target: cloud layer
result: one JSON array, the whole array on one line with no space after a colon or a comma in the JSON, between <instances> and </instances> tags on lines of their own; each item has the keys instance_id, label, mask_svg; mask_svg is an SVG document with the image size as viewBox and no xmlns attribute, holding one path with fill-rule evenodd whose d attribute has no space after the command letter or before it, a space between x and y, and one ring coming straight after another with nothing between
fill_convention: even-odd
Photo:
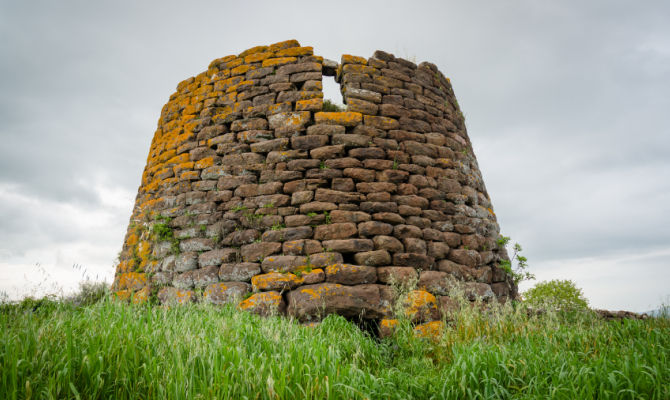
<instances>
[{"instance_id":1,"label":"cloud layer","mask_svg":"<svg viewBox=\"0 0 670 400\"><path fill-rule=\"evenodd\" d=\"M212 59L257 45L295 38L327 58L336 59L344 53L368 56L379 48L413 60L434 62L452 80L503 232L524 245L532 269L540 279L574 279L596 306L644 311L670 295L658 282L670 280L666 261L670 245L668 206L670 199L670 119L670 29L664 16L670 11L668 2L574 1L552 3L517 0L508 2L421 2L340 2L336 5L311 2L258 2L251 4L211 2L95 2L3 2L0 11L0 110L0 290L20 292L25 280L35 278L37 262L66 286L74 285L81 272L71 272L74 263L107 278L113 274L112 263L120 247L160 109L180 80L203 71ZM326 96L338 97L327 88Z\"/></svg>"}]
</instances>

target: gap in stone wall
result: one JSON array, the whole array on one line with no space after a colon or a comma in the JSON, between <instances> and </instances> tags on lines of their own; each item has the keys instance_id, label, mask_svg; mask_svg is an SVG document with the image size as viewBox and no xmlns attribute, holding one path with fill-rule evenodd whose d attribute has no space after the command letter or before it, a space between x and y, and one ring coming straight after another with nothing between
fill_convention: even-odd
<instances>
[{"instance_id":1,"label":"gap in stone wall","mask_svg":"<svg viewBox=\"0 0 670 400\"><path fill-rule=\"evenodd\" d=\"M335 104L344 107L344 101L343 97L341 93L340 85L336 82L334 77L324 75L322 81L323 86L324 100L328 99Z\"/></svg>"}]
</instances>

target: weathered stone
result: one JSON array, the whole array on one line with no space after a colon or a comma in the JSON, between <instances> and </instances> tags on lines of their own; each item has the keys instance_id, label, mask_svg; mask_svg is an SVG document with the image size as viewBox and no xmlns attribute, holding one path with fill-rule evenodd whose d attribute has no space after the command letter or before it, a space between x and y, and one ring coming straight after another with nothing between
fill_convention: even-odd
<instances>
[{"instance_id":1,"label":"weathered stone","mask_svg":"<svg viewBox=\"0 0 670 400\"><path fill-rule=\"evenodd\" d=\"M366 239L341 239L339 240L326 240L322 242L323 245L326 250L331 250L336 252L345 253L353 253L373 250L373 244L372 240Z\"/></svg>"},{"instance_id":2,"label":"weathered stone","mask_svg":"<svg viewBox=\"0 0 670 400\"><path fill-rule=\"evenodd\" d=\"M320 124L316 125L312 125L307 128L307 135L325 135L330 136L338 134L344 134L346 129L345 126L340 125L324 124Z\"/></svg>"},{"instance_id":3,"label":"weathered stone","mask_svg":"<svg viewBox=\"0 0 670 400\"><path fill-rule=\"evenodd\" d=\"M352 223L335 223L333 224L317 226L314 233L314 239L319 240L341 239L345 239L354 235L358 232L356 225Z\"/></svg>"},{"instance_id":4,"label":"weathered stone","mask_svg":"<svg viewBox=\"0 0 670 400\"><path fill-rule=\"evenodd\" d=\"M388 212L379 212L381 213L376 213L372 216L374 220L383 222L391 224L405 224L405 219L397 214ZM378 199L372 200L371 195L367 195L369 201L385 201L380 198ZM383 193L383 195L388 195L388 193Z\"/></svg>"},{"instance_id":5,"label":"weathered stone","mask_svg":"<svg viewBox=\"0 0 670 400\"><path fill-rule=\"evenodd\" d=\"M292 194L291 201L291 205L298 205L302 204L307 203L313 200L314 196L314 192L310 190L311 191L301 191L293 192Z\"/></svg>"},{"instance_id":6,"label":"weathered stone","mask_svg":"<svg viewBox=\"0 0 670 400\"><path fill-rule=\"evenodd\" d=\"M198 254L194 252L190 252L186 253L182 253L176 256L175 261L175 266L174 270L177 272L182 272L195 269L198 267ZM216 265L214 264L207 264L210 265Z\"/></svg>"},{"instance_id":7,"label":"weathered stone","mask_svg":"<svg viewBox=\"0 0 670 400\"><path fill-rule=\"evenodd\" d=\"M333 210L330 214L331 222L336 223L342 223L349 222L356 223L368 221L370 220L370 215L366 213L358 211L351 211Z\"/></svg>"},{"instance_id":8,"label":"weathered stone","mask_svg":"<svg viewBox=\"0 0 670 400\"><path fill-rule=\"evenodd\" d=\"M435 296L428 292L423 290L413 290L408 293L402 302L404 309L405 316L413 322L417 323L435 320L439 319L439 312L437 306L437 300Z\"/></svg>"},{"instance_id":9,"label":"weathered stone","mask_svg":"<svg viewBox=\"0 0 670 400\"><path fill-rule=\"evenodd\" d=\"M282 314L286 311L286 305L280 293L273 291L263 292L254 294L247 299L239 303L238 307L242 310L254 313L263 316L268 316Z\"/></svg>"},{"instance_id":10,"label":"weathered stone","mask_svg":"<svg viewBox=\"0 0 670 400\"><path fill-rule=\"evenodd\" d=\"M190 270L179 274L175 274L173 277L172 285L177 288L182 289L190 289L194 287L193 277L195 270Z\"/></svg>"},{"instance_id":11,"label":"weathered stone","mask_svg":"<svg viewBox=\"0 0 670 400\"><path fill-rule=\"evenodd\" d=\"M325 273L322 269L319 268L310 270L301 273L301 277L304 285L310 285L320 283L325 281Z\"/></svg>"},{"instance_id":12,"label":"weathered stone","mask_svg":"<svg viewBox=\"0 0 670 400\"><path fill-rule=\"evenodd\" d=\"M460 309L460 305L458 301L453 298L446 296L438 296L438 307L442 318L448 321L453 321Z\"/></svg>"},{"instance_id":13,"label":"weathered stone","mask_svg":"<svg viewBox=\"0 0 670 400\"><path fill-rule=\"evenodd\" d=\"M327 124L347 126L352 127L357 125L361 123L363 119L362 114L357 112L319 112L314 115L316 124Z\"/></svg>"},{"instance_id":14,"label":"weathered stone","mask_svg":"<svg viewBox=\"0 0 670 400\"><path fill-rule=\"evenodd\" d=\"M389 236L379 235L381 236L375 236L373 239L375 249L380 250L386 250L393 253L398 253L404 251L404 247L402 243L397 239L393 237Z\"/></svg>"},{"instance_id":15,"label":"weathered stone","mask_svg":"<svg viewBox=\"0 0 670 400\"><path fill-rule=\"evenodd\" d=\"M208 238L194 238L180 241L179 247L182 252L190 252L207 251L212 250L214 244L212 240Z\"/></svg>"},{"instance_id":16,"label":"weathered stone","mask_svg":"<svg viewBox=\"0 0 670 400\"><path fill-rule=\"evenodd\" d=\"M426 270L431 269L434 265L434 259L426 255L419 254L413 253L395 253L393 257L393 264L401 266L409 266Z\"/></svg>"},{"instance_id":17,"label":"weathered stone","mask_svg":"<svg viewBox=\"0 0 670 400\"><path fill-rule=\"evenodd\" d=\"M161 304L173 305L174 304L186 304L195 301L195 292L191 290L181 290L177 288L173 287L163 287L158 291L157 296Z\"/></svg>"},{"instance_id":18,"label":"weathered stone","mask_svg":"<svg viewBox=\"0 0 670 400\"><path fill-rule=\"evenodd\" d=\"M365 266L345 264L337 264L328 265L325 269L326 281L329 282L351 285L369 283L373 283L377 281L376 268L369 266Z\"/></svg>"},{"instance_id":19,"label":"weathered stone","mask_svg":"<svg viewBox=\"0 0 670 400\"><path fill-rule=\"evenodd\" d=\"M302 204L300 207L300 213L304 214L315 213L320 213L320 212L336 210L339 207L335 203L329 202L309 202L311 203Z\"/></svg>"},{"instance_id":20,"label":"weathered stone","mask_svg":"<svg viewBox=\"0 0 670 400\"><path fill-rule=\"evenodd\" d=\"M374 266L389 265L391 262L391 255L385 250L374 250L376 251L360 252L355 254L354 259L357 264L370 266Z\"/></svg>"},{"instance_id":21,"label":"weathered stone","mask_svg":"<svg viewBox=\"0 0 670 400\"><path fill-rule=\"evenodd\" d=\"M389 224L381 222L375 221L369 221L358 224L358 231L360 236L364 237L380 235L386 235L391 234L393 230L393 226Z\"/></svg>"},{"instance_id":22,"label":"weathered stone","mask_svg":"<svg viewBox=\"0 0 670 400\"><path fill-rule=\"evenodd\" d=\"M380 318L391 314L391 301L383 286L372 284L348 286L332 283L322 283L314 285L305 285L294 290L287 294L288 305L287 312L301 321L318 320L329 314L335 313L347 317Z\"/></svg>"},{"instance_id":23,"label":"weathered stone","mask_svg":"<svg viewBox=\"0 0 670 400\"><path fill-rule=\"evenodd\" d=\"M277 113L268 117L269 127L279 134L304 130L312 115L309 111L298 111L296 112Z\"/></svg>"},{"instance_id":24,"label":"weathered stone","mask_svg":"<svg viewBox=\"0 0 670 400\"><path fill-rule=\"evenodd\" d=\"M203 299L207 302L218 305L229 303L237 302L245 295L250 292L251 287L248 283L238 282L221 282L208 285L203 294Z\"/></svg>"},{"instance_id":25,"label":"weathered stone","mask_svg":"<svg viewBox=\"0 0 670 400\"><path fill-rule=\"evenodd\" d=\"M464 291L467 298L472 301L479 299L483 301L488 302L496 296L491 289L491 286L485 283L475 282L467 282L463 284Z\"/></svg>"},{"instance_id":26,"label":"weathered stone","mask_svg":"<svg viewBox=\"0 0 670 400\"><path fill-rule=\"evenodd\" d=\"M308 265L308 259L303 256L285 256L281 255L279 256L275 256L267 257L262 261L261 266L263 272L292 272Z\"/></svg>"},{"instance_id":27,"label":"weathered stone","mask_svg":"<svg viewBox=\"0 0 670 400\"><path fill-rule=\"evenodd\" d=\"M441 259L446 258L450 250L449 246L443 242L427 242L427 253L428 255L437 259Z\"/></svg>"},{"instance_id":28,"label":"weathered stone","mask_svg":"<svg viewBox=\"0 0 670 400\"><path fill-rule=\"evenodd\" d=\"M457 286L456 280L453 275L451 275L445 272L435 271L422 271L418 283L418 288L425 290L433 294L442 296L449 295L450 291L458 287Z\"/></svg>"},{"instance_id":29,"label":"weathered stone","mask_svg":"<svg viewBox=\"0 0 670 400\"><path fill-rule=\"evenodd\" d=\"M222 242L225 245L240 246L246 244L253 243L259 237L260 233L257 229L248 229L247 230L237 231L233 232L226 236Z\"/></svg>"},{"instance_id":30,"label":"weathered stone","mask_svg":"<svg viewBox=\"0 0 670 400\"><path fill-rule=\"evenodd\" d=\"M341 156L344 152L344 145L333 145L331 146L325 146L317 148L310 150L310 157L321 160L330 159Z\"/></svg>"},{"instance_id":31,"label":"weathered stone","mask_svg":"<svg viewBox=\"0 0 670 400\"><path fill-rule=\"evenodd\" d=\"M426 241L416 238L404 238L403 242L406 252L411 253L422 254L426 255L427 251Z\"/></svg>"},{"instance_id":32,"label":"weathered stone","mask_svg":"<svg viewBox=\"0 0 670 400\"><path fill-rule=\"evenodd\" d=\"M474 267L478 266L481 262L481 257L479 253L475 250L456 249L452 249L449 254L449 260L459 264L465 265L469 267Z\"/></svg>"},{"instance_id":33,"label":"weathered stone","mask_svg":"<svg viewBox=\"0 0 670 400\"><path fill-rule=\"evenodd\" d=\"M350 192L355 190L355 185L353 179L349 178L335 178L332 180L332 184L331 186L333 190L337 191L346 192Z\"/></svg>"},{"instance_id":34,"label":"weathered stone","mask_svg":"<svg viewBox=\"0 0 670 400\"><path fill-rule=\"evenodd\" d=\"M400 285L409 286L413 285L417 282L418 276L416 269L409 267L404 267L391 266L387 267L378 267L377 272L378 280L383 283L391 285Z\"/></svg>"},{"instance_id":35,"label":"weathered stone","mask_svg":"<svg viewBox=\"0 0 670 400\"><path fill-rule=\"evenodd\" d=\"M343 263L343 258L341 254L336 252L322 252L320 253L310 254L309 265L313 267L324 267L328 265Z\"/></svg>"},{"instance_id":36,"label":"weathered stone","mask_svg":"<svg viewBox=\"0 0 670 400\"><path fill-rule=\"evenodd\" d=\"M231 281L248 282L254 276L261 272L260 265L259 263L242 262L240 263L227 263L220 266L218 274L220 281Z\"/></svg>"},{"instance_id":37,"label":"weathered stone","mask_svg":"<svg viewBox=\"0 0 670 400\"><path fill-rule=\"evenodd\" d=\"M253 262L261 260L265 257L272 254L277 253L281 250L282 244L278 242L261 242L259 243L254 243L246 245L241 247L240 252L242 259L246 262Z\"/></svg>"},{"instance_id":38,"label":"weathered stone","mask_svg":"<svg viewBox=\"0 0 670 400\"><path fill-rule=\"evenodd\" d=\"M251 278L253 290L256 291L263 290L261 291L275 290L280 291L291 290L303 283L303 279L291 273L285 273L272 272L264 274L257 275Z\"/></svg>"},{"instance_id":39,"label":"weathered stone","mask_svg":"<svg viewBox=\"0 0 670 400\"><path fill-rule=\"evenodd\" d=\"M358 202L362 199L362 195L355 193L343 192L335 190L325 189L320 188L316 190L315 200L324 202L327 201L338 203Z\"/></svg>"},{"instance_id":40,"label":"weathered stone","mask_svg":"<svg viewBox=\"0 0 670 400\"><path fill-rule=\"evenodd\" d=\"M218 274L219 266L209 266L200 269L194 270L191 276L193 281L193 285L197 288L202 288L212 283L218 282Z\"/></svg>"},{"instance_id":41,"label":"weathered stone","mask_svg":"<svg viewBox=\"0 0 670 400\"><path fill-rule=\"evenodd\" d=\"M295 136L291 137L291 145L293 149L304 150L309 150L327 145L329 142L329 137L326 135L308 135L306 136Z\"/></svg>"},{"instance_id":42,"label":"weathered stone","mask_svg":"<svg viewBox=\"0 0 670 400\"><path fill-rule=\"evenodd\" d=\"M122 290L126 289L132 291L139 290L145 286L147 281L147 277L145 273L131 272L125 272L117 275L114 282L113 287L117 290Z\"/></svg>"}]
</instances>

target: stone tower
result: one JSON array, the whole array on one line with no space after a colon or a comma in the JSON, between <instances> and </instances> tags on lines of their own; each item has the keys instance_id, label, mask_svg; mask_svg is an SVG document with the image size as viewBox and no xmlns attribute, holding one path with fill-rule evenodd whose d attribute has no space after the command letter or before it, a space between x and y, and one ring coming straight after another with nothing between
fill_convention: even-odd
<instances>
[{"instance_id":1,"label":"stone tower","mask_svg":"<svg viewBox=\"0 0 670 400\"><path fill-rule=\"evenodd\" d=\"M206 71L181 82L163 109L152 142L112 287L118 296L138 302L153 298L162 303L200 301L218 304L236 301L240 308L263 314L273 312L286 313L302 321L314 321L329 313L377 320L390 317L394 283L415 283L406 303L416 308L415 322L435 320L451 306L450 289L458 286L467 296L505 299L516 295L516 289L507 273L496 265L508 255L498 246L499 228L450 81L431 63L416 64L378 50L370 59L343 54L339 64L313 54L313 49L290 40L214 60ZM332 75L340 86L347 111L324 110L322 79Z\"/></svg>"}]
</instances>

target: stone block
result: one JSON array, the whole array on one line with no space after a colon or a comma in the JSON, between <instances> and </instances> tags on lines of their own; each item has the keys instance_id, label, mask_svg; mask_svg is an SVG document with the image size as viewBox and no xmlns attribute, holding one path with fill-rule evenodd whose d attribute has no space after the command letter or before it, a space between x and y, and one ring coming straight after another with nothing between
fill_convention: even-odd
<instances>
[{"instance_id":1,"label":"stone block","mask_svg":"<svg viewBox=\"0 0 670 400\"><path fill-rule=\"evenodd\" d=\"M251 291L251 287L248 283L238 282L220 282L218 283L213 283L207 286L203 293L203 300L209 303L218 305L236 302L238 301Z\"/></svg>"},{"instance_id":2,"label":"stone block","mask_svg":"<svg viewBox=\"0 0 670 400\"><path fill-rule=\"evenodd\" d=\"M376 268L369 266L359 265L341 264L335 264L329 265L325 268L326 280L328 282L350 285L373 283L377 281Z\"/></svg>"}]
</instances>

